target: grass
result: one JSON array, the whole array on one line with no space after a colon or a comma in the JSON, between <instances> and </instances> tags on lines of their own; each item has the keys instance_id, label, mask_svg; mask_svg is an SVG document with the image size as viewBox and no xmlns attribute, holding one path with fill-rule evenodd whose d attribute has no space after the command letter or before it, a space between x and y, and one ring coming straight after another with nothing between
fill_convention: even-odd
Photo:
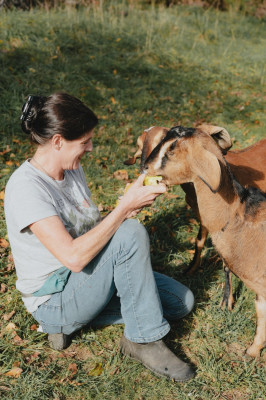
<instances>
[{"instance_id":1,"label":"grass","mask_svg":"<svg viewBox=\"0 0 266 400\"><path fill-rule=\"evenodd\" d=\"M85 156L83 164L94 201L102 206L103 214L112 209L125 183L114 178L115 170L127 168L130 181L139 174L138 166L124 167L123 161L133 154L137 137L143 129L152 125L172 126L176 124L191 126L199 122L207 122L226 127L233 139L235 148L245 147L264 137L265 122L263 89L265 72L264 41L264 22L251 17L190 7L144 8L125 1L110 1L78 10L71 8L53 10L1 11L0 30L0 86L1 92L0 113L1 155L0 199L10 175L34 150L22 134L19 125L19 117L22 104L29 93L41 93L48 94L57 90L64 90L80 98L94 110L101 119L94 142L94 154ZM244 349L252 342L255 330L254 294L235 277L233 281L237 301L232 313L220 310L219 305L223 289L222 265L209 240L206 246L201 270L191 277L182 275L182 267L189 262L198 225L193 214L186 204L182 190L176 186L170 192L178 197L164 196L156 200L152 207L141 212L138 217L150 232L153 268L169 275L188 285L195 293L196 305L190 316L172 325L172 329L166 340L170 348L178 355L192 362L197 370L197 377L188 383L180 384L157 378L140 365L119 355L118 346L123 326L112 326L97 330L85 329L77 333L71 347L60 353L49 349L46 335L37 332L34 319L25 311L19 294L15 288L16 275L9 246L1 240L0 255L1 298L0 315L0 391L2 398L19 400L44 399L132 399L259 400L265 398L265 350L258 361L243 358ZM1 205L0 234L2 239L7 239L2 200ZM17 378L5 375L14 367L20 368Z\"/></svg>"}]
</instances>

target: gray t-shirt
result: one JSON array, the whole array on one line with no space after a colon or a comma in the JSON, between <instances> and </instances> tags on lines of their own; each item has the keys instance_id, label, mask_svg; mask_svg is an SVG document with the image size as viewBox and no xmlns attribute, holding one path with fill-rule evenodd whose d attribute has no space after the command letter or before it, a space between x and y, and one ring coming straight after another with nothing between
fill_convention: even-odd
<instances>
[{"instance_id":1,"label":"gray t-shirt","mask_svg":"<svg viewBox=\"0 0 266 400\"><path fill-rule=\"evenodd\" d=\"M48 217L56 215L61 219L70 235L75 238L87 232L100 221L101 217L98 209L91 200L91 195L87 185L81 164L77 170L66 170L63 181L56 181L36 168L27 160L13 173L7 184L5 192L5 212L8 235L14 260L17 276L16 286L19 291L28 294L39 290L51 273L63 266L46 248L31 231L28 226L35 222ZM40 304L48 300L51 296L47 295L40 297L23 297L24 303L29 312L34 312Z\"/></svg>"}]
</instances>

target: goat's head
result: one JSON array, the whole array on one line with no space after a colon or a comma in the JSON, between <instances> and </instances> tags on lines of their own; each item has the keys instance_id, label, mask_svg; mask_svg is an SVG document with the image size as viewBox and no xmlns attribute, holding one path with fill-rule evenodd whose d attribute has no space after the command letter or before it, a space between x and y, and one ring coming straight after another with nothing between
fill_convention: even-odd
<instances>
[{"instance_id":1,"label":"goat's head","mask_svg":"<svg viewBox=\"0 0 266 400\"><path fill-rule=\"evenodd\" d=\"M137 150L134 156L123 162L127 165L132 165L136 163L137 158L141 158L141 163L140 167L143 168L145 161L154 148L159 144L166 135L169 130L169 128L157 126L153 126L143 131L142 135L139 136L137 140ZM225 128L213 125L205 124L197 126L197 128L211 136L216 142L221 149L224 155L229 150L232 145L232 142L229 134Z\"/></svg>"},{"instance_id":2,"label":"goat's head","mask_svg":"<svg viewBox=\"0 0 266 400\"><path fill-rule=\"evenodd\" d=\"M198 129L190 128L185 128L181 126L177 126L170 129L162 141L156 146L147 159L144 165L143 171L148 175L152 176L159 175L163 176L163 182L169 185L173 185L191 182L195 182L195 179L200 178L214 193L219 189L221 178L221 172L220 163L225 163L221 151L210 135Z\"/></svg>"},{"instance_id":3,"label":"goat's head","mask_svg":"<svg viewBox=\"0 0 266 400\"><path fill-rule=\"evenodd\" d=\"M136 163L136 159L141 157L141 168L142 168L146 159L152 151L160 142L166 135L169 129L164 127L155 126L147 129L138 137L137 142L137 150L133 157L128 159L129 160L124 161L124 164L128 165L132 165Z\"/></svg>"}]
</instances>

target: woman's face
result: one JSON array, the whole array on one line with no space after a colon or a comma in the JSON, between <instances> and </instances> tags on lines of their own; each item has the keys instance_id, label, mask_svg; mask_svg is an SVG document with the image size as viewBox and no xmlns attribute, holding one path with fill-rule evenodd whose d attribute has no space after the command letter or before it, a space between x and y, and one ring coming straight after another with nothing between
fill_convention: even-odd
<instances>
[{"instance_id":1,"label":"woman's face","mask_svg":"<svg viewBox=\"0 0 266 400\"><path fill-rule=\"evenodd\" d=\"M62 152L61 154L62 158L62 166L64 170L68 169L71 170L78 169L79 164L82 157L86 152L91 152L93 148L92 139L94 131L92 130L80 138L72 141L68 141L63 138L63 144L61 148Z\"/></svg>"}]
</instances>

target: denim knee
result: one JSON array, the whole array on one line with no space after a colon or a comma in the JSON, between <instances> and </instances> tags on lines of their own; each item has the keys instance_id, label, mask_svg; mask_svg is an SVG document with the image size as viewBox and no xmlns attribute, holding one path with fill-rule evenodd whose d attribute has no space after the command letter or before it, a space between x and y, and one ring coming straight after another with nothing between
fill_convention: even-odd
<instances>
[{"instance_id":1,"label":"denim knee","mask_svg":"<svg viewBox=\"0 0 266 400\"><path fill-rule=\"evenodd\" d=\"M168 309L167 310L165 317L169 320L170 320L174 321L184 317L189 314L192 310L194 306L194 302L195 302L193 293L192 292L189 288L186 288L186 290L184 294L182 299L179 298L179 300L174 308ZM182 306L180 306L180 301L181 299Z\"/></svg>"},{"instance_id":2,"label":"denim knee","mask_svg":"<svg viewBox=\"0 0 266 400\"><path fill-rule=\"evenodd\" d=\"M118 235L120 240L124 241L124 240L128 243L132 243L136 241L141 244L145 243L149 243L149 237L145 227L139 222L135 219L127 219L122 223L117 232L117 236Z\"/></svg>"}]
</instances>

